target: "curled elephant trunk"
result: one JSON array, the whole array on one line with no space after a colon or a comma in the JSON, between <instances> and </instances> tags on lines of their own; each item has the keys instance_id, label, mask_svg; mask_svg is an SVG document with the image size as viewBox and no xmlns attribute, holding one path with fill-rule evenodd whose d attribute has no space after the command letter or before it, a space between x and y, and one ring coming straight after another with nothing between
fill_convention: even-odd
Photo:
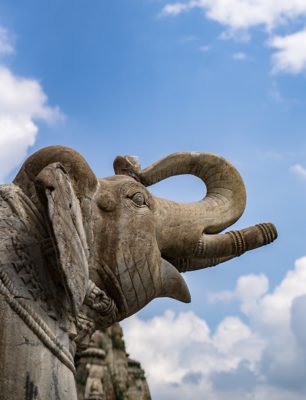
<instances>
[{"instance_id":1,"label":"curled elephant trunk","mask_svg":"<svg viewBox=\"0 0 306 400\"><path fill-rule=\"evenodd\" d=\"M167 257L188 256L194 252L201 233L218 233L238 220L245 209L246 197L245 188L241 177L237 170L227 161L223 158L209 153L187 152L181 152L170 155L141 171L140 167L132 157L117 157L114 163L115 174L126 174L132 176L146 186L152 185L169 177L184 174L190 174L200 178L206 186L207 193L202 201L191 203L179 203L155 197L155 209L157 225L157 239L161 253Z\"/></svg>"},{"instance_id":2,"label":"curled elephant trunk","mask_svg":"<svg viewBox=\"0 0 306 400\"><path fill-rule=\"evenodd\" d=\"M241 255L247 251L252 250L272 242L277 238L277 232L275 226L270 223L264 223L237 231L232 231L222 234L212 235L202 234L199 240L195 252L191 257L181 258L172 258L168 260L181 272L190 271L210 267L229 260L233 258Z\"/></svg>"}]
</instances>

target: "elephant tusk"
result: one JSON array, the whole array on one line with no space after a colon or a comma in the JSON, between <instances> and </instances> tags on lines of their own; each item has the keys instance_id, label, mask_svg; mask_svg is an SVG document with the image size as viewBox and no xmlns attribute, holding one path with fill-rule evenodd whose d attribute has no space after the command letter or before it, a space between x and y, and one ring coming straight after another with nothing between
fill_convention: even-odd
<instances>
[{"instance_id":1,"label":"elephant tusk","mask_svg":"<svg viewBox=\"0 0 306 400\"><path fill-rule=\"evenodd\" d=\"M178 271L174 266L164 259L162 259L160 268L161 276L161 288L158 294L158 297L170 297L185 303L191 303L191 296L187 284Z\"/></svg>"}]
</instances>

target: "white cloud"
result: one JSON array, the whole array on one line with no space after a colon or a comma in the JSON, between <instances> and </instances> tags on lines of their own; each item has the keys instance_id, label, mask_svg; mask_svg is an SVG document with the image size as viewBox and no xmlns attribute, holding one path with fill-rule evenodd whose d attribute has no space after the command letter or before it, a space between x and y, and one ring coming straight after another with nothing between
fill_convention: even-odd
<instances>
[{"instance_id":1,"label":"white cloud","mask_svg":"<svg viewBox=\"0 0 306 400\"><path fill-rule=\"evenodd\" d=\"M238 53L234 53L232 56L233 59L239 61L243 61L247 59L248 58L246 54L247 53L241 52L236 52Z\"/></svg>"},{"instance_id":2,"label":"white cloud","mask_svg":"<svg viewBox=\"0 0 306 400\"><path fill-rule=\"evenodd\" d=\"M39 120L51 123L63 118L58 108L51 108L48 104L48 99L41 86L37 80L18 76L5 66L0 64L0 179L2 182L5 177L24 157L28 148L34 144L37 135L38 129L37 121ZM0 27L0 53L9 53L14 50L8 39L8 35L6 30Z\"/></svg>"},{"instance_id":3,"label":"white cloud","mask_svg":"<svg viewBox=\"0 0 306 400\"><path fill-rule=\"evenodd\" d=\"M186 11L190 8L188 4L185 5L181 3L177 3L173 4L169 4L165 5L161 13L161 15L178 15L185 11Z\"/></svg>"},{"instance_id":4,"label":"white cloud","mask_svg":"<svg viewBox=\"0 0 306 400\"><path fill-rule=\"evenodd\" d=\"M160 14L164 16L170 15L174 16L195 9L199 9L208 18L224 26L226 30L220 37L226 39L233 38L245 41L249 39L248 31L252 28L261 26L265 28L270 38L268 42L270 47L277 50L273 55L273 71L296 74L306 69L306 29L290 34L282 36L272 33L278 28L292 25L294 29L294 23L306 17L306 0L187 0L184 2L178 2L165 5Z\"/></svg>"},{"instance_id":5,"label":"white cloud","mask_svg":"<svg viewBox=\"0 0 306 400\"><path fill-rule=\"evenodd\" d=\"M161 400L173 398L180 400L191 398L195 400L202 400L204 393L207 400L230 400L235 399L270 400L303 400L306 395L305 371L306 367L306 337L305 333L306 315L306 256L296 261L294 269L289 271L282 281L273 291L269 291L267 278L264 274L243 276L238 279L236 287L232 292L215 293L212 301L229 301L235 299L239 301L241 311L245 314L246 322L235 316L225 317L213 332L207 323L192 312L181 313L177 315L170 311L146 321L134 316L123 322L128 351L141 361L147 373L153 396Z\"/></svg>"},{"instance_id":6,"label":"white cloud","mask_svg":"<svg viewBox=\"0 0 306 400\"><path fill-rule=\"evenodd\" d=\"M179 2L165 5L162 11L162 15L177 15L192 9L199 9L203 11L207 17L231 29L248 29L260 25L262 25L269 29L271 29L277 25L282 24L295 18L306 15L306 2L303 0L190 0L183 2Z\"/></svg>"},{"instance_id":7,"label":"white cloud","mask_svg":"<svg viewBox=\"0 0 306 400\"><path fill-rule=\"evenodd\" d=\"M299 164L296 164L291 167L290 168L291 171L297 175L305 179L306 179L306 170L303 166Z\"/></svg>"},{"instance_id":8,"label":"white cloud","mask_svg":"<svg viewBox=\"0 0 306 400\"><path fill-rule=\"evenodd\" d=\"M222 301L227 302L235 300L238 300L240 303L242 311L247 314L249 312L255 307L262 296L267 292L269 287L269 283L267 277L263 274L256 275L250 274L251 275L241 276L238 280L234 291L225 291L217 292L210 294L208 299L210 303L214 303Z\"/></svg>"},{"instance_id":9,"label":"white cloud","mask_svg":"<svg viewBox=\"0 0 306 400\"><path fill-rule=\"evenodd\" d=\"M272 58L274 66L274 72L285 72L293 74L297 74L306 69L306 29L286 36L276 36L272 38L269 42L269 46L277 49Z\"/></svg>"}]
</instances>

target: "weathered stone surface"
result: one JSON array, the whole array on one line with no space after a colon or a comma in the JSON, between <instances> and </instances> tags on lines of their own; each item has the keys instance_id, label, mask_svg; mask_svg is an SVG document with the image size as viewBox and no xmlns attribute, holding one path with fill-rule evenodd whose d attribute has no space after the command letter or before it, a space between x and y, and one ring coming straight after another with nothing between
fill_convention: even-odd
<instances>
[{"instance_id":1,"label":"weathered stone surface","mask_svg":"<svg viewBox=\"0 0 306 400\"><path fill-rule=\"evenodd\" d=\"M130 358L126 351L122 330L119 324L114 324L113 326L102 331L95 331L88 346L85 350L80 351L77 356L77 373L76 377L78 396L78 400L87 400L91 399L100 400L150 400L151 398L144 371L141 367L140 363Z\"/></svg>"},{"instance_id":2,"label":"weathered stone surface","mask_svg":"<svg viewBox=\"0 0 306 400\"><path fill-rule=\"evenodd\" d=\"M208 153L174 153L143 170L133 157L118 157L114 162L115 176L98 179L80 154L66 147L52 146L39 151L27 159L12 184L0 185L0 338L0 400L21 399L77 400L74 359L76 350L83 353L79 365L80 371L91 365L87 373L84 396L94 399L103 389L107 398L118 398L121 392L135 400L137 393L142 396L147 387L138 363L128 359L123 346L120 330L117 326L110 330L111 334L103 334L104 348L91 348L90 341L93 333L98 330L102 331L138 311L154 298L168 296L184 302L190 302L189 290L180 272L212 266L273 241L277 235L273 224L262 224L242 230L219 234L241 217L245 206L245 189L242 179L236 169L223 158ZM208 190L204 200L188 204L182 204L155 197L148 191L147 187L168 177L181 174L192 174L202 179Z\"/></svg>"}]
</instances>

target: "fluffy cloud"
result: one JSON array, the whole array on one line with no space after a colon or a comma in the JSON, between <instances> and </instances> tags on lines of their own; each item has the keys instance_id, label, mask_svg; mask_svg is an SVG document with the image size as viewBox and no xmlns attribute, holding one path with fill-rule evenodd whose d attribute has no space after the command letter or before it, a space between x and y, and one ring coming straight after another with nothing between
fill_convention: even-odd
<instances>
[{"instance_id":1,"label":"fluffy cloud","mask_svg":"<svg viewBox=\"0 0 306 400\"><path fill-rule=\"evenodd\" d=\"M248 37L246 33L249 29L260 26L263 26L270 34L269 45L277 50L273 56L274 72L285 72L295 74L300 72L306 69L306 30L283 36L276 35L271 33L277 28L292 24L298 20L306 17L306 2L303 0L190 0L183 2L178 2L165 5L160 14L164 16L170 15L174 16L195 9L200 9L206 17L221 24L226 27L227 31L222 37L227 38L237 37L237 32L243 38Z\"/></svg>"},{"instance_id":2,"label":"fluffy cloud","mask_svg":"<svg viewBox=\"0 0 306 400\"><path fill-rule=\"evenodd\" d=\"M275 54L273 55L274 69L275 72L286 72L296 74L306 69L306 29L299 32L285 36L275 36L270 40L269 45L277 50Z\"/></svg>"},{"instance_id":3,"label":"fluffy cloud","mask_svg":"<svg viewBox=\"0 0 306 400\"><path fill-rule=\"evenodd\" d=\"M252 275L242 276L238 279L236 287L234 291L227 291L217 292L210 295L208 299L210 303L214 303L220 301L227 301L238 300L242 311L247 314L256 306L259 299L268 291L269 283L267 278L264 274Z\"/></svg>"},{"instance_id":4,"label":"fluffy cloud","mask_svg":"<svg viewBox=\"0 0 306 400\"><path fill-rule=\"evenodd\" d=\"M162 15L178 15L183 12L188 10L191 8L189 4L176 3L174 4L169 4L165 5L162 11Z\"/></svg>"},{"instance_id":5,"label":"fluffy cloud","mask_svg":"<svg viewBox=\"0 0 306 400\"><path fill-rule=\"evenodd\" d=\"M38 130L37 121L39 120L51 123L60 119L61 115L60 111L56 108L52 108L48 106L47 97L38 81L32 79L16 76L12 71L2 64L0 64L0 179L2 182L5 177L23 158L26 154L28 147L34 145ZM13 47L9 40L7 31L0 27L0 54L8 54L14 51Z\"/></svg>"},{"instance_id":6,"label":"fluffy cloud","mask_svg":"<svg viewBox=\"0 0 306 400\"><path fill-rule=\"evenodd\" d=\"M248 29L260 25L265 25L269 30L277 25L282 24L295 18L306 15L306 3L302 0L189 0L184 2L178 2L165 5L162 11L162 15L177 15L193 9L199 9L203 11L207 17L232 29Z\"/></svg>"},{"instance_id":7,"label":"fluffy cloud","mask_svg":"<svg viewBox=\"0 0 306 400\"><path fill-rule=\"evenodd\" d=\"M240 308L245 317L245 322L236 316L227 317L221 321L215 330L211 330L207 323L192 312L176 314L170 311L146 321L133 316L124 323L128 351L140 360L146 370L153 397L163 400L174 398L181 400L188 398L199 400L205 395L205 399L231 400L239 398L257 400L301 400L305 398L306 390L305 372L306 368L306 256L296 261L294 269L289 271L282 281L273 291L269 291L267 278L263 274L243 276L238 279L236 287L232 292L216 293L210 301L239 301Z\"/></svg>"}]
</instances>

